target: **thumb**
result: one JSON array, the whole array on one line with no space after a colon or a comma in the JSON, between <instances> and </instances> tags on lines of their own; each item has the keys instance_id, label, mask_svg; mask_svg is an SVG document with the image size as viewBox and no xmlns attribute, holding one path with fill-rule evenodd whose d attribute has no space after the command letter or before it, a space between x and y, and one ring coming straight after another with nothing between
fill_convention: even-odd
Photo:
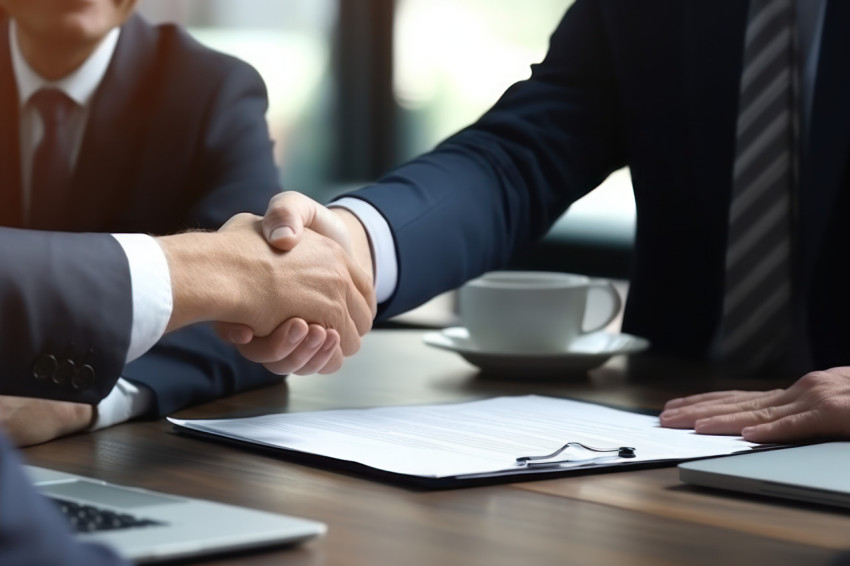
<instances>
[{"instance_id":1,"label":"thumb","mask_svg":"<svg viewBox=\"0 0 850 566\"><path fill-rule=\"evenodd\" d=\"M248 344L254 337L252 329L245 325L233 323L226 323L220 322L214 324L214 329L217 335L223 340L228 341L234 344Z\"/></svg>"},{"instance_id":2,"label":"thumb","mask_svg":"<svg viewBox=\"0 0 850 566\"><path fill-rule=\"evenodd\" d=\"M352 248L347 228L339 217L324 206L304 194L294 191L285 191L272 198L262 222L263 233L267 241L275 247L284 251L289 251L300 241L305 227L337 242L345 251L351 254Z\"/></svg>"},{"instance_id":3,"label":"thumb","mask_svg":"<svg viewBox=\"0 0 850 566\"><path fill-rule=\"evenodd\" d=\"M295 247L302 237L304 228L312 223L318 203L300 193L291 191L276 194L270 201L262 222L262 228L264 236L268 243L281 250L288 251Z\"/></svg>"}]
</instances>

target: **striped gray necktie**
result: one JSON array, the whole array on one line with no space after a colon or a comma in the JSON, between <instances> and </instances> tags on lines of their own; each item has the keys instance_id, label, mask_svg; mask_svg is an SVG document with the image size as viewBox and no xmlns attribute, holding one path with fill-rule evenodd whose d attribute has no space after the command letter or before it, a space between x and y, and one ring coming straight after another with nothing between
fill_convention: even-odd
<instances>
[{"instance_id":1,"label":"striped gray necktie","mask_svg":"<svg viewBox=\"0 0 850 566\"><path fill-rule=\"evenodd\" d=\"M739 102L736 145L726 258L726 287L719 345L722 359L749 367L755 367L777 360L786 347L790 333L792 192L796 174L795 134L797 130L795 95L796 85L794 6L792 0L751 0L745 43Z\"/></svg>"}]
</instances>

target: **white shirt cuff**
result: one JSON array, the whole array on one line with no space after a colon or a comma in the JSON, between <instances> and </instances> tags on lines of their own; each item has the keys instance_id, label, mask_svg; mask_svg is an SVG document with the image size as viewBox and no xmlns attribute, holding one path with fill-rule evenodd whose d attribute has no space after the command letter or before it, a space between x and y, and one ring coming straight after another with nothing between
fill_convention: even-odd
<instances>
[{"instance_id":1,"label":"white shirt cuff","mask_svg":"<svg viewBox=\"0 0 850 566\"><path fill-rule=\"evenodd\" d=\"M121 377L117 382L110 393L97 406L97 418L89 430L97 430L118 424L143 415L153 406L153 393L144 387L138 387Z\"/></svg>"},{"instance_id":2,"label":"white shirt cuff","mask_svg":"<svg viewBox=\"0 0 850 566\"><path fill-rule=\"evenodd\" d=\"M126 363L139 357L152 347L163 335L171 316L173 305L172 292L169 267L164 253L154 237L142 234L112 234L123 248L128 260L132 290L133 321Z\"/></svg>"},{"instance_id":3,"label":"white shirt cuff","mask_svg":"<svg viewBox=\"0 0 850 566\"><path fill-rule=\"evenodd\" d=\"M392 233L386 220L373 206L361 199L350 197L344 197L329 204L329 208L337 207L346 209L359 218L365 229L370 241L374 268L376 300L379 304L391 298L396 288L398 279L398 265Z\"/></svg>"}]
</instances>

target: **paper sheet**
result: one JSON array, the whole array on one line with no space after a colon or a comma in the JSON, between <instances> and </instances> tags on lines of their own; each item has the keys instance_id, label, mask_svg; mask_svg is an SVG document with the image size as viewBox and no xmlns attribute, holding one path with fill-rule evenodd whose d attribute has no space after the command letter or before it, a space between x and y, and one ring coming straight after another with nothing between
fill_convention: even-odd
<instances>
[{"instance_id":1,"label":"paper sheet","mask_svg":"<svg viewBox=\"0 0 850 566\"><path fill-rule=\"evenodd\" d=\"M384 471L429 478L474 477L546 472L577 467L618 465L661 460L682 460L744 451L756 445L737 437L696 435L693 431L660 428L657 417L608 408L603 406L566 399L530 395L496 398L466 403L276 414L239 419L188 420L168 419L176 425L245 442L309 453L362 464ZM600 448L635 447L636 458L627 459L570 448L554 460L570 459L568 463L531 470L516 464L516 457L548 454L568 442L578 442Z\"/></svg>"}]
</instances>

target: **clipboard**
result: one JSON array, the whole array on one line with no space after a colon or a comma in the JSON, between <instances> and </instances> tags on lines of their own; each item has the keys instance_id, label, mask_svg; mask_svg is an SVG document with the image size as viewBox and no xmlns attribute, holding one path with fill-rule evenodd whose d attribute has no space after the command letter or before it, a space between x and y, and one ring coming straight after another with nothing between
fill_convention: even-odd
<instances>
[{"instance_id":1,"label":"clipboard","mask_svg":"<svg viewBox=\"0 0 850 566\"><path fill-rule=\"evenodd\" d=\"M458 403L275 414L247 418L190 420L168 418L178 432L267 452L291 461L394 483L438 489L530 480L629 469L674 465L682 461L751 451L762 447L737 437L697 435L692 431L661 428L655 416L568 399L530 395Z\"/></svg>"}]
</instances>

